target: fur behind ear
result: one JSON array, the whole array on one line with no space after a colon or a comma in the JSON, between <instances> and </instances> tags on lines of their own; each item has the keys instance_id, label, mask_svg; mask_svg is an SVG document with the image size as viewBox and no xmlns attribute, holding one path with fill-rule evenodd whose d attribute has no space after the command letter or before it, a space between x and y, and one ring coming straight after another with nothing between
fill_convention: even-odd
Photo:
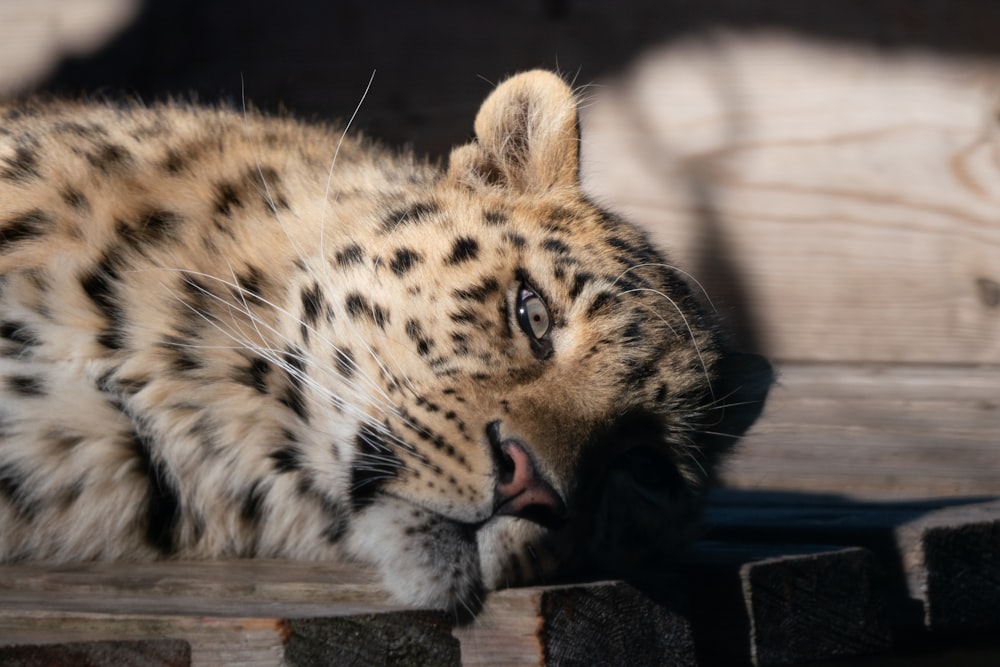
<instances>
[{"instance_id":1,"label":"fur behind ear","mask_svg":"<svg viewBox=\"0 0 1000 667\"><path fill-rule=\"evenodd\" d=\"M504 82L483 102L475 121L476 141L455 149L450 156L449 175L470 186L501 186L525 193L539 192L558 187L577 187L579 182L579 131L576 102L569 86L556 75L548 71L536 70L517 75Z\"/></svg>"}]
</instances>

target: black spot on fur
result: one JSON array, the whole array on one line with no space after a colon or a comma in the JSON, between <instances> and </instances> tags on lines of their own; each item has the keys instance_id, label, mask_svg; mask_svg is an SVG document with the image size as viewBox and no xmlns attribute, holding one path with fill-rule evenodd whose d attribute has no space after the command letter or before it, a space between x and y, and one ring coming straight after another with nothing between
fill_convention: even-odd
<instances>
[{"instance_id":1,"label":"black spot on fur","mask_svg":"<svg viewBox=\"0 0 1000 667\"><path fill-rule=\"evenodd\" d=\"M265 164L249 168L244 177L247 190L251 192L256 191L259 195L263 205L275 212L290 209L286 196L282 192L280 173L274 167Z\"/></svg>"},{"instance_id":2,"label":"black spot on fur","mask_svg":"<svg viewBox=\"0 0 1000 667\"><path fill-rule=\"evenodd\" d=\"M575 275L569 293L570 299L576 299L580 294L588 282L592 281L595 278L593 274L586 272L581 272L576 274Z\"/></svg>"},{"instance_id":3,"label":"black spot on fur","mask_svg":"<svg viewBox=\"0 0 1000 667\"><path fill-rule=\"evenodd\" d=\"M328 543L333 544L339 542L346 533L349 523L347 517L339 514L335 514L323 531L322 536Z\"/></svg>"},{"instance_id":4,"label":"black spot on fur","mask_svg":"<svg viewBox=\"0 0 1000 667\"><path fill-rule=\"evenodd\" d=\"M402 276L422 260L421 256L414 251L408 248L401 248L395 252L394 256L390 263L390 267L396 276Z\"/></svg>"},{"instance_id":5,"label":"black spot on fur","mask_svg":"<svg viewBox=\"0 0 1000 667\"><path fill-rule=\"evenodd\" d=\"M67 187L61 194L63 201L75 211L83 213L89 211L90 207L89 201L85 195L77 189L72 187Z\"/></svg>"},{"instance_id":6,"label":"black spot on fur","mask_svg":"<svg viewBox=\"0 0 1000 667\"><path fill-rule=\"evenodd\" d=\"M238 188L232 182L222 182L215 185L214 208L215 212L231 218L233 209L242 206L242 202Z\"/></svg>"},{"instance_id":7,"label":"black spot on fur","mask_svg":"<svg viewBox=\"0 0 1000 667\"><path fill-rule=\"evenodd\" d=\"M557 206L551 210L543 224L544 228L550 231L558 231L563 232L567 231L578 216L570 209L565 207Z\"/></svg>"},{"instance_id":8,"label":"black spot on fur","mask_svg":"<svg viewBox=\"0 0 1000 667\"><path fill-rule=\"evenodd\" d=\"M59 452L67 454L72 450L84 443L86 439L83 435L70 432L64 432L55 430L46 434L46 437L50 445Z\"/></svg>"},{"instance_id":9,"label":"black spot on fur","mask_svg":"<svg viewBox=\"0 0 1000 667\"><path fill-rule=\"evenodd\" d=\"M508 216L505 212L497 210L487 210L484 214L484 220L488 225L499 226L504 225L508 223Z\"/></svg>"},{"instance_id":10,"label":"black spot on fur","mask_svg":"<svg viewBox=\"0 0 1000 667\"><path fill-rule=\"evenodd\" d=\"M99 145L95 151L86 155L87 160L97 169L107 174L119 168L125 168L129 166L133 160L131 153L123 146L111 143L103 143Z\"/></svg>"},{"instance_id":11,"label":"black spot on fur","mask_svg":"<svg viewBox=\"0 0 1000 667\"><path fill-rule=\"evenodd\" d=\"M426 356L430 351L434 344L427 337L420 323L413 319L407 320L406 329L407 336L416 344L417 352L422 356Z\"/></svg>"},{"instance_id":12,"label":"black spot on fur","mask_svg":"<svg viewBox=\"0 0 1000 667\"><path fill-rule=\"evenodd\" d=\"M303 315L302 319L305 324L312 326L316 324L318 318L324 307L324 299L320 287L318 283L314 283L308 288L302 290L301 296Z\"/></svg>"},{"instance_id":13,"label":"black spot on fur","mask_svg":"<svg viewBox=\"0 0 1000 667\"><path fill-rule=\"evenodd\" d=\"M263 292L267 287L267 281L262 271L257 267L253 265L248 265L244 272L236 274L236 283L239 287L232 290L236 303L259 304L263 304Z\"/></svg>"},{"instance_id":14,"label":"black spot on fur","mask_svg":"<svg viewBox=\"0 0 1000 667\"><path fill-rule=\"evenodd\" d=\"M526 239L519 234L512 232L506 232L503 237L505 241L511 245L516 248L523 248L526 244Z\"/></svg>"},{"instance_id":15,"label":"black spot on fur","mask_svg":"<svg viewBox=\"0 0 1000 667\"><path fill-rule=\"evenodd\" d=\"M240 515L241 519L249 523L254 524L258 523L262 517L266 508L265 504L265 500L270 488L262 479L257 479L244 494L240 509Z\"/></svg>"},{"instance_id":16,"label":"black spot on fur","mask_svg":"<svg viewBox=\"0 0 1000 667\"><path fill-rule=\"evenodd\" d=\"M163 464L153 456L153 443L138 433L132 433L127 444L135 458L135 470L148 481L148 489L146 497L146 527L145 538L148 544L164 555L171 555L176 549L176 533L180 520L180 505L179 494L173 483L169 472Z\"/></svg>"},{"instance_id":17,"label":"black spot on fur","mask_svg":"<svg viewBox=\"0 0 1000 667\"><path fill-rule=\"evenodd\" d=\"M380 328L384 330L388 323L389 319L388 312L382 307L377 304L373 304L364 296L356 292L351 292L345 299L345 308L349 316L355 319L366 319L374 323Z\"/></svg>"},{"instance_id":18,"label":"black spot on fur","mask_svg":"<svg viewBox=\"0 0 1000 667\"><path fill-rule=\"evenodd\" d=\"M173 212L158 210L150 210L130 222L119 220L116 224L116 232L130 245L135 248L140 248L145 245L156 244L166 240L174 238L177 229L182 222L182 218Z\"/></svg>"},{"instance_id":19,"label":"black spot on fur","mask_svg":"<svg viewBox=\"0 0 1000 667\"><path fill-rule=\"evenodd\" d=\"M283 366L287 379L287 385L279 400L283 405L289 408L301 419L306 423L310 419L304 396L305 362L302 351L296 348L283 351Z\"/></svg>"},{"instance_id":20,"label":"black spot on fur","mask_svg":"<svg viewBox=\"0 0 1000 667\"><path fill-rule=\"evenodd\" d=\"M166 155L160 164L161 168L169 174L174 175L179 173L185 169L188 161L179 152L174 149L168 149Z\"/></svg>"},{"instance_id":21,"label":"black spot on fur","mask_svg":"<svg viewBox=\"0 0 1000 667\"><path fill-rule=\"evenodd\" d=\"M0 172L0 178L17 182L25 182L39 177L37 152L33 146L20 145L15 148L14 156L4 157L2 161L3 168Z\"/></svg>"},{"instance_id":22,"label":"black spot on fur","mask_svg":"<svg viewBox=\"0 0 1000 667\"><path fill-rule=\"evenodd\" d=\"M46 392L44 384L40 378L32 376L18 375L14 375L6 377L6 387L13 394L24 397L41 397L45 396Z\"/></svg>"},{"instance_id":23,"label":"black spot on fur","mask_svg":"<svg viewBox=\"0 0 1000 667\"><path fill-rule=\"evenodd\" d=\"M268 376L271 370L270 364L264 359L259 357L254 359L245 367L235 367L232 378L237 382L252 388L260 394L268 394Z\"/></svg>"},{"instance_id":24,"label":"black spot on fur","mask_svg":"<svg viewBox=\"0 0 1000 667\"><path fill-rule=\"evenodd\" d=\"M0 498L6 499L16 515L22 519L30 519L36 514L36 509L33 505L28 489L28 476L12 464L0 464Z\"/></svg>"},{"instance_id":25,"label":"black spot on fur","mask_svg":"<svg viewBox=\"0 0 1000 667\"><path fill-rule=\"evenodd\" d=\"M12 245L32 240L47 233L52 225L52 220L43 211L36 209L15 216L3 222L0 228L0 252L9 252Z\"/></svg>"},{"instance_id":26,"label":"black spot on fur","mask_svg":"<svg viewBox=\"0 0 1000 667\"><path fill-rule=\"evenodd\" d=\"M434 202L418 202L406 208L398 209L392 211L383 219L383 228L388 231L394 229L399 226L417 223L423 219L437 212L439 208Z\"/></svg>"},{"instance_id":27,"label":"black spot on fur","mask_svg":"<svg viewBox=\"0 0 1000 667\"><path fill-rule=\"evenodd\" d=\"M466 356L469 352L469 346L467 337L464 334L453 332L450 336L453 343L452 352L460 356Z\"/></svg>"},{"instance_id":28,"label":"black spot on fur","mask_svg":"<svg viewBox=\"0 0 1000 667\"><path fill-rule=\"evenodd\" d=\"M548 237L542 243L542 248L557 255L570 255L570 248L563 242L558 239L552 237Z\"/></svg>"},{"instance_id":29,"label":"black spot on fur","mask_svg":"<svg viewBox=\"0 0 1000 667\"><path fill-rule=\"evenodd\" d=\"M402 464L382 432L369 424L365 424L360 429L355 438L356 457L351 466L351 484L350 493L353 510L358 511L371 504L375 496L387 481L397 476Z\"/></svg>"},{"instance_id":30,"label":"black spot on fur","mask_svg":"<svg viewBox=\"0 0 1000 667\"><path fill-rule=\"evenodd\" d=\"M111 397L124 397L133 396L141 391L149 382L149 380L140 378L120 377L116 377L117 368L113 368L99 377L94 383L97 387L98 391Z\"/></svg>"},{"instance_id":31,"label":"black spot on fur","mask_svg":"<svg viewBox=\"0 0 1000 667\"><path fill-rule=\"evenodd\" d=\"M107 129L101 123L84 123L72 121L57 122L54 129L59 133L90 140L95 141L108 135Z\"/></svg>"},{"instance_id":32,"label":"black spot on fur","mask_svg":"<svg viewBox=\"0 0 1000 667\"><path fill-rule=\"evenodd\" d=\"M449 444L442 435L423 423L407 410L403 409L400 413L404 419L403 423L406 428L411 431L420 439L431 444L437 450L454 459L467 468L469 467L464 457L459 454L453 445Z\"/></svg>"},{"instance_id":33,"label":"black spot on fur","mask_svg":"<svg viewBox=\"0 0 1000 667\"><path fill-rule=\"evenodd\" d=\"M274 462L274 467L277 472L284 473L293 472L302 468L302 463L303 453L298 444L298 439L295 434L289 431L284 431L283 434L286 442L283 446L268 455Z\"/></svg>"},{"instance_id":34,"label":"black spot on fur","mask_svg":"<svg viewBox=\"0 0 1000 667\"><path fill-rule=\"evenodd\" d=\"M631 320L626 326L622 333L622 342L625 344L633 344L641 342L643 337L643 334L641 326L637 320Z\"/></svg>"},{"instance_id":35,"label":"black spot on fur","mask_svg":"<svg viewBox=\"0 0 1000 667\"><path fill-rule=\"evenodd\" d=\"M117 265L119 261L116 255L110 252L105 254L94 270L82 276L80 282L83 291L97 307L99 311L108 321L108 325L98 336L97 341L109 349L123 349L127 343L125 330L126 318L117 294L117 285L119 278Z\"/></svg>"},{"instance_id":36,"label":"black spot on fur","mask_svg":"<svg viewBox=\"0 0 1000 667\"><path fill-rule=\"evenodd\" d=\"M174 212L162 210L152 210L139 219L138 231L143 239L149 242L156 242L174 237L178 227L182 222L182 218Z\"/></svg>"},{"instance_id":37,"label":"black spot on fur","mask_svg":"<svg viewBox=\"0 0 1000 667\"><path fill-rule=\"evenodd\" d=\"M622 379L622 383L630 392L640 393L651 378L652 379L658 377L658 370L656 366L652 364L635 364L634 362L628 365L628 369Z\"/></svg>"},{"instance_id":38,"label":"black spot on fur","mask_svg":"<svg viewBox=\"0 0 1000 667\"><path fill-rule=\"evenodd\" d=\"M491 295L499 291L500 287L499 283L493 278L485 278L482 282L464 289L457 289L453 291L453 296L460 300L467 300L482 303Z\"/></svg>"},{"instance_id":39,"label":"black spot on fur","mask_svg":"<svg viewBox=\"0 0 1000 667\"><path fill-rule=\"evenodd\" d=\"M335 258L336 264L343 268L356 264L361 264L364 260L364 253L362 248L356 244L351 244L336 253Z\"/></svg>"},{"instance_id":40,"label":"black spot on fur","mask_svg":"<svg viewBox=\"0 0 1000 667\"><path fill-rule=\"evenodd\" d=\"M593 317L615 301L614 295L608 292L599 292L593 299L588 307L586 314L587 317Z\"/></svg>"},{"instance_id":41,"label":"black spot on fur","mask_svg":"<svg viewBox=\"0 0 1000 667\"><path fill-rule=\"evenodd\" d=\"M289 384L278 400L292 411L304 422L308 422L309 418L309 413L306 405L301 382Z\"/></svg>"},{"instance_id":42,"label":"black spot on fur","mask_svg":"<svg viewBox=\"0 0 1000 667\"><path fill-rule=\"evenodd\" d=\"M18 352L23 352L28 348L39 345L41 342L38 332L31 328L25 323L17 321L2 321L0 324L0 337L13 343L16 343L19 347Z\"/></svg>"},{"instance_id":43,"label":"black spot on fur","mask_svg":"<svg viewBox=\"0 0 1000 667\"><path fill-rule=\"evenodd\" d=\"M477 241L470 237L459 237L454 242L451 253L447 261L448 264L455 265L476 259L479 253L479 245Z\"/></svg>"},{"instance_id":44,"label":"black spot on fur","mask_svg":"<svg viewBox=\"0 0 1000 667\"><path fill-rule=\"evenodd\" d=\"M334 354L335 363L339 373L346 379L350 379L354 374L356 370L356 364L353 353L350 349L342 348L336 348Z\"/></svg>"},{"instance_id":45,"label":"black spot on fur","mask_svg":"<svg viewBox=\"0 0 1000 667\"><path fill-rule=\"evenodd\" d=\"M478 324L480 320L478 314L474 311L468 308L464 308L460 310L449 314L449 317L453 322L463 324Z\"/></svg>"},{"instance_id":46,"label":"black spot on fur","mask_svg":"<svg viewBox=\"0 0 1000 667\"><path fill-rule=\"evenodd\" d=\"M197 348L178 336L167 335L159 342L158 346L171 352L170 365L173 371L181 374L186 373L204 368L204 363L198 354Z\"/></svg>"}]
</instances>

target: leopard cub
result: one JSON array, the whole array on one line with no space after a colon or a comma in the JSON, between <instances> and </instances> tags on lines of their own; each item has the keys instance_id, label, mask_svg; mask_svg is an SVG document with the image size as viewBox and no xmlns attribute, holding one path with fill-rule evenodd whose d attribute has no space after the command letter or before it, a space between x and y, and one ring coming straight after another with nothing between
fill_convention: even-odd
<instances>
[{"instance_id":1,"label":"leopard cub","mask_svg":"<svg viewBox=\"0 0 1000 667\"><path fill-rule=\"evenodd\" d=\"M377 566L388 588L404 603L474 610L487 590L529 582L581 567L615 568L669 548L689 533L718 458L757 418L772 377L765 360L725 350L714 316L703 308L685 278L631 225L590 201L580 188L577 107L571 90L556 75L536 70L507 80L486 99L475 121L475 139L455 149L444 169L330 128L274 117L178 104L147 107L34 100L0 108L0 554L5 561L241 557L354 560Z\"/></svg>"}]
</instances>

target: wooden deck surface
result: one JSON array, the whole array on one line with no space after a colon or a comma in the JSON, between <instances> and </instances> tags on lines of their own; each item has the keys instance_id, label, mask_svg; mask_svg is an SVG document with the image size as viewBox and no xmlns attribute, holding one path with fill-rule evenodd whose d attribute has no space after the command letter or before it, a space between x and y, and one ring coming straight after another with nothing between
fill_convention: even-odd
<instances>
[{"instance_id":1,"label":"wooden deck surface","mask_svg":"<svg viewBox=\"0 0 1000 667\"><path fill-rule=\"evenodd\" d=\"M249 562L60 566L0 565L0 664L320 665L333 663L511 665L537 664L806 665L1000 665L1000 331L1000 61L996 60L996 9L982 4L982 20L935 24L923 32L967 31L947 49L881 48L857 41L833 42L764 31L747 34L712 32L656 44L649 26L620 30L644 35L642 54L606 44L620 66L613 77L583 91L584 182L595 198L643 225L705 287L716 308L735 322L735 338L779 362L779 378L764 416L726 464L702 541L680 562L629 580L527 588L494 593L474 625L458 627L441 612L403 610L391 601L368 570L320 564ZM467 57L418 57L426 37L400 42L417 54L381 73L365 110L390 138L437 149L466 136L478 99L490 86L450 85L446 102L434 88L520 67L496 62L502 50L459 42ZM129 0L0 2L0 95L46 79L64 57L83 55L122 28L141 8ZM330 37L309 41L301 25L284 41L294 48L249 58L248 87L316 103L300 113L353 108L371 68L316 55ZM589 54L608 17L563 3L545 3L547 12L523 31L525 7L510 9L498 23L469 4L459 18L503 33L512 64L556 41L576 55ZM134 70L152 79L124 86L161 93L197 85L214 102L220 75L238 82L246 63L186 60L168 48L159 61ZM161 2L144 14L149 43L162 44L161 16L174 31L188 19ZM253 42L255 19L269 34L281 28L246 11L232 17L242 44ZM899 11L915 20L958 5L942 0ZM126 73L109 81L126 82L133 63L112 48L103 58ZM349 71L356 76L348 95L328 80ZM316 6L290 3L312 22ZM200 55L236 52L222 46L195 51ZM796 3L779 3L787 16L801 13ZM358 31L372 29L357 7Z\"/></svg>"}]
</instances>

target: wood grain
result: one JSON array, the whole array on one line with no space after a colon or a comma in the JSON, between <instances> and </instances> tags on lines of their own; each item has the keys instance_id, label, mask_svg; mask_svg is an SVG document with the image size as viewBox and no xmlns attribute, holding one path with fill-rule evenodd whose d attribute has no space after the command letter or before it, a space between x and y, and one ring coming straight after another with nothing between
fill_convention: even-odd
<instances>
[{"instance_id":1,"label":"wood grain","mask_svg":"<svg viewBox=\"0 0 1000 667\"><path fill-rule=\"evenodd\" d=\"M889 650L892 641L884 602L877 581L877 569L871 553L863 549L853 549L806 555L788 555L745 564L740 571L750 624L751 656L756 667L798 664L844 656L866 655Z\"/></svg>"},{"instance_id":2,"label":"wood grain","mask_svg":"<svg viewBox=\"0 0 1000 667\"><path fill-rule=\"evenodd\" d=\"M501 591L490 596L481 617L472 625L454 630L461 641L463 665L519 666L528 665L673 665L680 667L697 665L690 623L682 613L658 604L625 582L598 582L593 584L541 587Z\"/></svg>"},{"instance_id":3,"label":"wood grain","mask_svg":"<svg viewBox=\"0 0 1000 667\"><path fill-rule=\"evenodd\" d=\"M949 631L973 632L1000 628L1000 501L949 503L945 501L916 503L797 505L790 496L778 504L754 504L746 494L741 503L738 494L711 507L706 518L710 538L732 545L747 542L771 544L775 549L793 551L796 544L859 545L875 555L883 571L890 623L908 633Z\"/></svg>"},{"instance_id":4,"label":"wood grain","mask_svg":"<svg viewBox=\"0 0 1000 667\"><path fill-rule=\"evenodd\" d=\"M1000 363L1000 134L996 126L1000 65L924 54L888 55L871 50L824 45L775 36L716 35L682 42L646 55L621 81L595 93L583 116L585 182L596 197L645 225L708 289L722 310L736 313L762 349L782 360L984 363Z\"/></svg>"},{"instance_id":5,"label":"wood grain","mask_svg":"<svg viewBox=\"0 0 1000 667\"><path fill-rule=\"evenodd\" d=\"M376 613L405 609L390 598L373 571L357 566L320 562L273 561L263 560L109 563L102 562L58 565L32 564L0 565L0 612L60 610L70 612L80 612L252 617L298 617Z\"/></svg>"},{"instance_id":6,"label":"wood grain","mask_svg":"<svg viewBox=\"0 0 1000 667\"><path fill-rule=\"evenodd\" d=\"M411 611L385 614L330 618L290 619L284 625L287 630L287 640L284 646L283 663L300 667L324 667L332 665L379 665L385 667L413 667L418 665L448 667L459 667L461 663L460 644L451 634L451 627L444 614L436 612Z\"/></svg>"},{"instance_id":7,"label":"wood grain","mask_svg":"<svg viewBox=\"0 0 1000 667\"><path fill-rule=\"evenodd\" d=\"M125 667L191 667L191 650L189 644L182 640L139 640L135 641L98 641L41 645L13 646L0 646L0 663L6 667L102 667L106 666Z\"/></svg>"},{"instance_id":8,"label":"wood grain","mask_svg":"<svg viewBox=\"0 0 1000 667\"><path fill-rule=\"evenodd\" d=\"M1000 501L989 503L944 509L908 522L896 532L912 595L923 604L925 626L934 630L969 631L1000 628Z\"/></svg>"},{"instance_id":9,"label":"wood grain","mask_svg":"<svg viewBox=\"0 0 1000 667\"><path fill-rule=\"evenodd\" d=\"M879 364L786 364L781 367L763 416L725 464L723 479L731 488L783 490L856 499L905 499L959 496L1000 496L1000 367L887 365Z\"/></svg>"}]
</instances>

